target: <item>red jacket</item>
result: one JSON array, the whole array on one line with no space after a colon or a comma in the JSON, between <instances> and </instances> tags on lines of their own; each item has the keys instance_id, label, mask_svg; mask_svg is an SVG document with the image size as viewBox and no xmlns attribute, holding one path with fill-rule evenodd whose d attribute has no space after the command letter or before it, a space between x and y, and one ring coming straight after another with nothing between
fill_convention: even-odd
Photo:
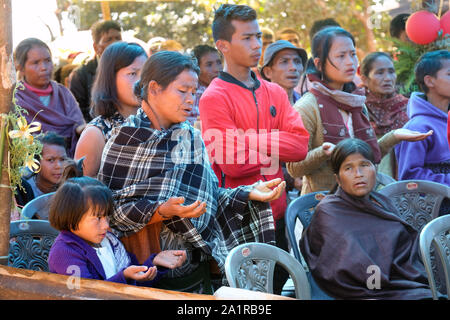
<instances>
[{"instance_id":1,"label":"red jacket","mask_svg":"<svg viewBox=\"0 0 450 320\"><path fill-rule=\"evenodd\" d=\"M304 127L300 116L290 104L286 92L279 85L257 78L252 71L252 76L256 83L255 88L249 88L226 72L221 72L217 78L212 81L201 97L199 105L203 139L207 148L214 170L219 180L219 184L224 187L233 187L252 184L259 180L267 181L278 177L283 179L283 174L280 162L293 162L303 160L306 156L308 149L309 134ZM273 213L275 221L283 217L286 207L286 191L282 196L271 203Z\"/></svg>"}]
</instances>

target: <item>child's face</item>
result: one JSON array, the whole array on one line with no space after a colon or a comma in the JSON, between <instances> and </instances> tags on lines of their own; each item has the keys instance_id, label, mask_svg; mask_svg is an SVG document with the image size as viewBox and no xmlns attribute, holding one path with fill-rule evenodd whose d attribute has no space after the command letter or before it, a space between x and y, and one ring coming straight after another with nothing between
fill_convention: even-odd
<instances>
[{"instance_id":1,"label":"child's face","mask_svg":"<svg viewBox=\"0 0 450 320\"><path fill-rule=\"evenodd\" d=\"M442 61L442 68L437 72L435 77L431 77L432 87L428 85L429 89L439 96L446 99L450 99L450 59L446 59Z\"/></svg>"},{"instance_id":2,"label":"child's face","mask_svg":"<svg viewBox=\"0 0 450 320\"><path fill-rule=\"evenodd\" d=\"M99 244L105 238L107 231L109 227L109 224L105 215L98 216L92 209L89 209L83 216L80 221L77 230L70 230L75 234L86 241L96 244Z\"/></svg>"},{"instance_id":3,"label":"child's face","mask_svg":"<svg viewBox=\"0 0 450 320\"><path fill-rule=\"evenodd\" d=\"M42 151L42 157L40 161L40 165L41 169L39 173L40 178L46 181L51 184L58 185L61 181L63 172L67 158L66 151L64 147L58 145L44 144Z\"/></svg>"}]
</instances>

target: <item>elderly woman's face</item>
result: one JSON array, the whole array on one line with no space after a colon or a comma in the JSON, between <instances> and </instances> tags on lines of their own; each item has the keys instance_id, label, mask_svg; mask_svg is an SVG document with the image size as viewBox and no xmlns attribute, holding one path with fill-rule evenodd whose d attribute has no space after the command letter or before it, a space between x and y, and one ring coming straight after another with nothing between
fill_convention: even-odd
<instances>
[{"instance_id":1,"label":"elderly woman's face","mask_svg":"<svg viewBox=\"0 0 450 320\"><path fill-rule=\"evenodd\" d=\"M171 82L167 88L163 90L161 89L157 91L153 98L154 104L152 104L157 117L160 123L164 128L168 128L174 124L186 121L187 118L191 112L195 97L198 81L198 76L193 70L184 70Z\"/></svg>"},{"instance_id":2,"label":"elderly woman's face","mask_svg":"<svg viewBox=\"0 0 450 320\"><path fill-rule=\"evenodd\" d=\"M388 57L380 56L373 62L368 77L362 76L363 83L367 86L369 90L375 94L380 95L391 95L395 93L396 75L395 69L393 63Z\"/></svg>"},{"instance_id":3,"label":"elderly woman's face","mask_svg":"<svg viewBox=\"0 0 450 320\"><path fill-rule=\"evenodd\" d=\"M355 153L348 156L341 165L337 179L337 181L340 186L347 194L358 197L362 197L370 193L374 187L376 182L376 172L374 164L359 153Z\"/></svg>"}]
</instances>

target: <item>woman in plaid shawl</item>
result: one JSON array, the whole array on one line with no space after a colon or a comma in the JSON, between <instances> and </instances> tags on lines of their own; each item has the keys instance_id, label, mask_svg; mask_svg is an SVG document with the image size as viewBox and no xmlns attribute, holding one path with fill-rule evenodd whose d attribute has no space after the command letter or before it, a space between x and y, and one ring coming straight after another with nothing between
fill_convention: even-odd
<instances>
[{"instance_id":1,"label":"woman in plaid shawl","mask_svg":"<svg viewBox=\"0 0 450 320\"><path fill-rule=\"evenodd\" d=\"M211 167L200 132L185 121L192 107L198 80L198 67L191 58L176 52L163 51L152 55L143 66L140 79L135 86L135 92L141 101L141 108L120 127L114 130L104 149L98 178L114 191L115 209L109 225L121 233L123 244L141 260L150 252L177 248L186 250L188 256L185 264L167 275L173 278L191 274L198 267L200 262L214 258L223 275L224 262L229 250L241 243L254 241L274 244L274 225L269 202L279 197L286 184L279 179L231 189L219 188L217 179Z\"/></svg>"}]
</instances>

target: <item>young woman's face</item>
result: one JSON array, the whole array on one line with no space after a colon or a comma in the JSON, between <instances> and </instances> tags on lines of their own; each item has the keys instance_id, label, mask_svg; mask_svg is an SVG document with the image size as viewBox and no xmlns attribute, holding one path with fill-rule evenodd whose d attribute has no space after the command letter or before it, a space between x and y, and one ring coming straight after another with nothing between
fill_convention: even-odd
<instances>
[{"instance_id":1,"label":"young woman's face","mask_svg":"<svg viewBox=\"0 0 450 320\"><path fill-rule=\"evenodd\" d=\"M367 77L362 75L362 80L364 84L372 93L380 95L391 95L395 93L395 89L396 77L395 69L392 61L388 57L380 56L372 62L371 69Z\"/></svg>"},{"instance_id":2,"label":"young woman's face","mask_svg":"<svg viewBox=\"0 0 450 320\"><path fill-rule=\"evenodd\" d=\"M38 174L42 180L54 185L58 185L61 181L63 172L67 158L66 150L63 146L57 145L48 144L44 144L42 151L42 157L40 161L40 167L41 169Z\"/></svg>"},{"instance_id":3,"label":"young woman's face","mask_svg":"<svg viewBox=\"0 0 450 320\"><path fill-rule=\"evenodd\" d=\"M213 79L217 77L219 73L223 68L222 62L218 53L214 52L208 52L201 57L199 63L200 72L199 77L199 82L207 87Z\"/></svg>"},{"instance_id":4,"label":"young woman's face","mask_svg":"<svg viewBox=\"0 0 450 320\"><path fill-rule=\"evenodd\" d=\"M337 182L344 191L350 195L358 197L362 197L370 193L374 187L376 182L376 170L374 164L359 153L355 153L348 156L341 165L339 171L337 178Z\"/></svg>"},{"instance_id":5,"label":"young woman's face","mask_svg":"<svg viewBox=\"0 0 450 320\"><path fill-rule=\"evenodd\" d=\"M132 64L119 70L116 75L116 82L117 94L119 101L122 106L131 107L139 107L139 102L133 92L133 87L136 81L138 81L140 77L141 70L147 58L143 54L134 60Z\"/></svg>"},{"instance_id":6,"label":"young woman's face","mask_svg":"<svg viewBox=\"0 0 450 320\"><path fill-rule=\"evenodd\" d=\"M333 40L328 56L321 71L324 72L331 86L337 88L341 88L346 83L353 81L355 75L357 70L358 60L356 53L356 50L351 39L344 36L336 36Z\"/></svg>"},{"instance_id":7,"label":"young woman's face","mask_svg":"<svg viewBox=\"0 0 450 320\"><path fill-rule=\"evenodd\" d=\"M442 98L449 99L450 99L450 60L448 59L444 59L446 60L442 60L442 68L437 72L435 77L434 77L429 76L433 79L431 79L433 86L432 88L429 87L433 92Z\"/></svg>"},{"instance_id":8,"label":"young woman's face","mask_svg":"<svg viewBox=\"0 0 450 320\"><path fill-rule=\"evenodd\" d=\"M26 82L33 87L41 89L46 89L50 82L53 70L53 66L51 57L50 53L47 48L39 46L33 46L28 52L26 61L22 71Z\"/></svg>"},{"instance_id":9,"label":"young woman's face","mask_svg":"<svg viewBox=\"0 0 450 320\"><path fill-rule=\"evenodd\" d=\"M105 238L109 225L108 220L105 215L99 215L90 208L83 216L79 222L77 230L70 230L75 234L86 241L91 243L98 244Z\"/></svg>"},{"instance_id":10,"label":"young woman's face","mask_svg":"<svg viewBox=\"0 0 450 320\"><path fill-rule=\"evenodd\" d=\"M162 90L160 86L156 84L157 88L155 94L153 94L153 102L152 106L160 123L164 128L168 128L174 124L184 122L191 112L198 81L198 76L193 70L184 70L168 85L166 89Z\"/></svg>"}]
</instances>

